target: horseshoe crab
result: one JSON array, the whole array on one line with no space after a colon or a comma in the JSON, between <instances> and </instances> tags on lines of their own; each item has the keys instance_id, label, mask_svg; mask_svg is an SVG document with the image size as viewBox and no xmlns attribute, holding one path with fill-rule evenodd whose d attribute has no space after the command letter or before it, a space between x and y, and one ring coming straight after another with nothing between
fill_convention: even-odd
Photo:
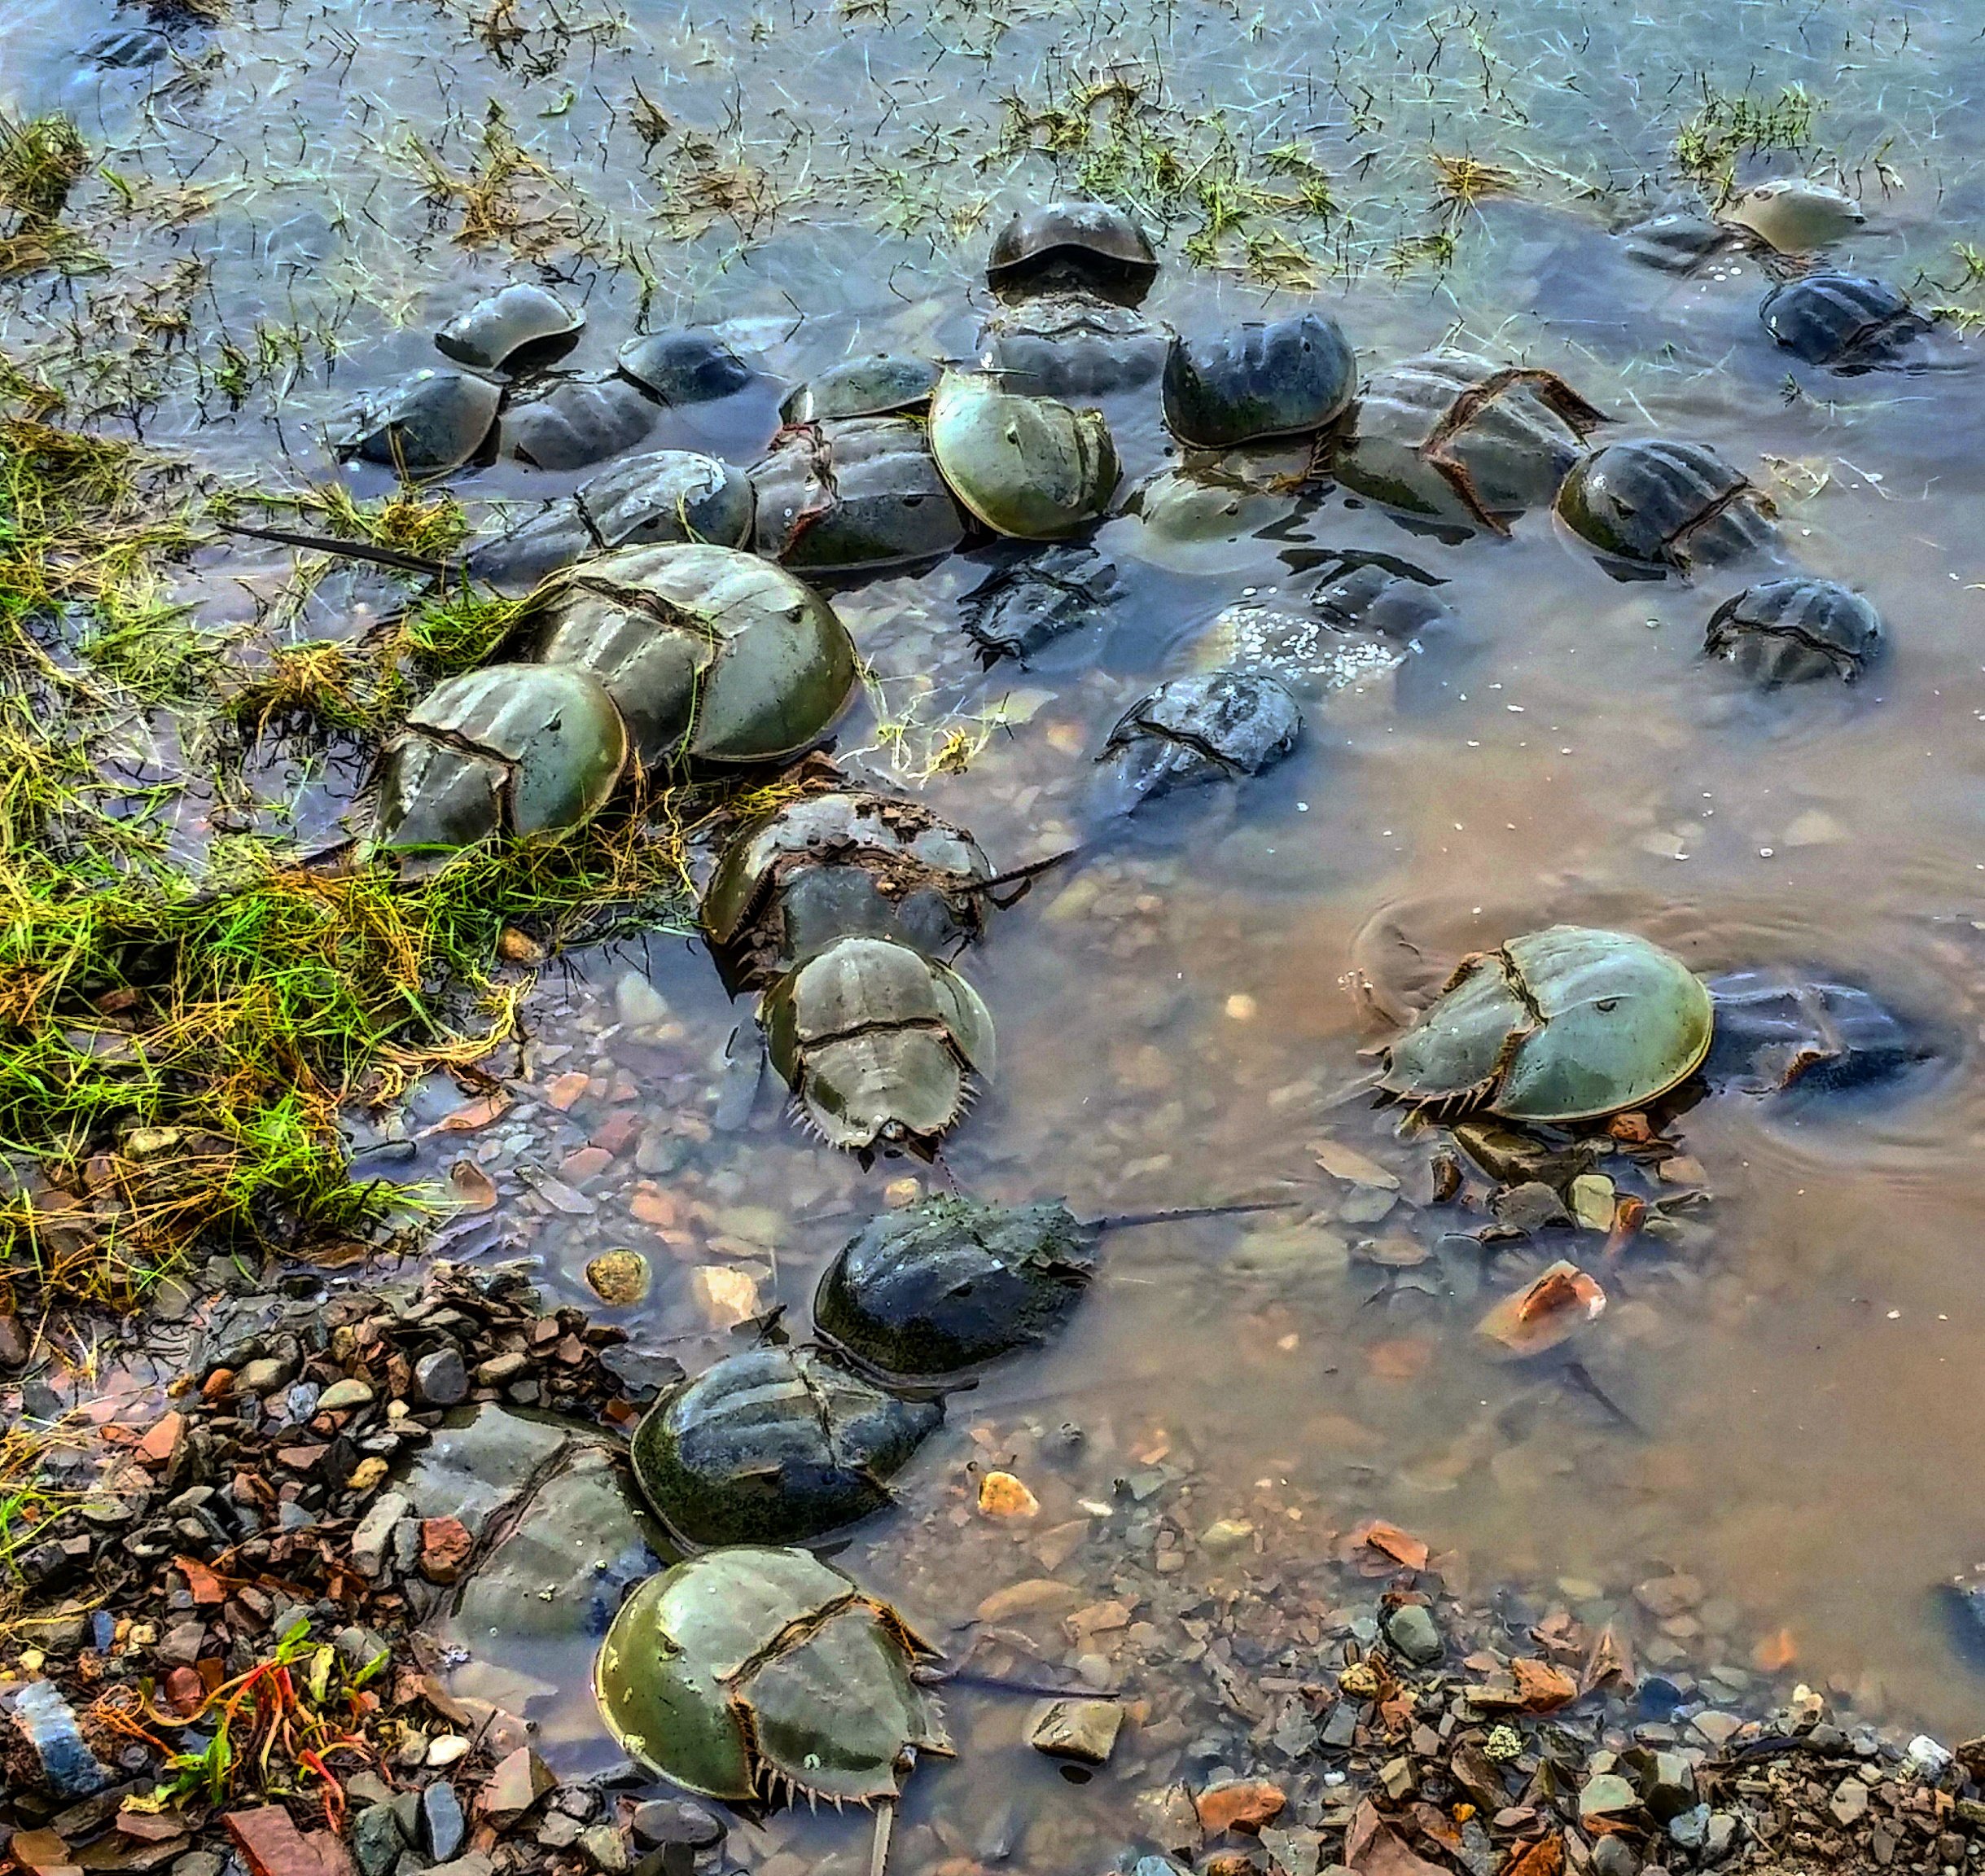
<instances>
[{"instance_id":1,"label":"horseshoe crab","mask_svg":"<svg viewBox=\"0 0 1985 1876\"><path fill-rule=\"evenodd\" d=\"M1571 528L1606 558L1633 567L1688 572L1697 565L1715 565L1764 546L1773 538L1774 506L1766 495L1706 445L1662 440L1636 440L1610 445L1574 467L1559 491L1555 510Z\"/></svg>"},{"instance_id":2,"label":"horseshoe crab","mask_svg":"<svg viewBox=\"0 0 1985 1876\"><path fill-rule=\"evenodd\" d=\"M903 414L927 409L943 368L927 360L896 355L878 354L846 361L794 388L780 404L780 416L789 425Z\"/></svg>"},{"instance_id":3,"label":"horseshoe crab","mask_svg":"<svg viewBox=\"0 0 1985 1876\"><path fill-rule=\"evenodd\" d=\"M495 427L502 396L500 388L486 379L467 373L423 369L360 408L333 447L340 462L357 459L393 467L403 477L436 476L458 467L481 454Z\"/></svg>"},{"instance_id":4,"label":"horseshoe crab","mask_svg":"<svg viewBox=\"0 0 1985 1876\"><path fill-rule=\"evenodd\" d=\"M517 405L505 414L502 427L506 453L532 467L551 471L567 471L587 467L632 450L648 436L659 418L657 405L623 378L569 379L528 401Z\"/></svg>"},{"instance_id":5,"label":"horseshoe crab","mask_svg":"<svg viewBox=\"0 0 1985 1876\"><path fill-rule=\"evenodd\" d=\"M1160 472L1136 489L1124 504L1123 512L1136 520L1126 546L1135 557L1149 563L1184 572L1216 571L1221 564L1245 563L1248 540L1295 512L1301 480L1251 476L1212 464L1194 463Z\"/></svg>"},{"instance_id":6,"label":"horseshoe crab","mask_svg":"<svg viewBox=\"0 0 1985 1876\"><path fill-rule=\"evenodd\" d=\"M1264 673L1224 669L1174 678L1148 693L1128 710L1111 730L1098 762L1115 759L1117 781L1130 805L1178 786L1257 774L1291 752L1303 724L1301 708L1284 683Z\"/></svg>"},{"instance_id":7,"label":"horseshoe crab","mask_svg":"<svg viewBox=\"0 0 1985 1876\"><path fill-rule=\"evenodd\" d=\"M1158 377L1166 359L1169 335L1141 313L1083 291L1034 294L996 308L979 335L984 360L1011 389L1067 397L1104 395L1133 389Z\"/></svg>"},{"instance_id":8,"label":"horseshoe crab","mask_svg":"<svg viewBox=\"0 0 1985 1876\"><path fill-rule=\"evenodd\" d=\"M712 950L733 992L763 986L846 935L883 937L930 956L959 950L982 933L985 912L978 885L994 877L992 866L971 835L916 802L873 793L835 790L788 803L742 830L725 849L702 901L701 918Z\"/></svg>"},{"instance_id":9,"label":"horseshoe crab","mask_svg":"<svg viewBox=\"0 0 1985 1876\"><path fill-rule=\"evenodd\" d=\"M508 664L488 666L443 682L409 712L405 732L387 751L382 773L376 829L382 846L410 854L445 853L505 832L523 838L561 834L581 826L603 806L623 773L628 754L627 730L607 691L587 673L566 667Z\"/></svg>"},{"instance_id":10,"label":"horseshoe crab","mask_svg":"<svg viewBox=\"0 0 1985 1876\"><path fill-rule=\"evenodd\" d=\"M728 344L712 333L691 328L638 335L620 348L616 362L620 372L668 405L684 405L715 401L741 391L752 382L755 372Z\"/></svg>"},{"instance_id":11,"label":"horseshoe crab","mask_svg":"<svg viewBox=\"0 0 1985 1876\"><path fill-rule=\"evenodd\" d=\"M727 765L786 760L817 743L845 706L855 684L855 651L845 629L826 603L790 573L753 556L716 546L696 543L623 549L581 563L559 576L547 598L544 661L582 668L599 679L625 717L641 761L651 767L688 761Z\"/></svg>"},{"instance_id":12,"label":"horseshoe crab","mask_svg":"<svg viewBox=\"0 0 1985 1876\"><path fill-rule=\"evenodd\" d=\"M456 362L478 370L502 371L524 366L546 364L572 348L585 325L584 315L541 287L530 283L515 283L474 305L440 328L434 339L438 349Z\"/></svg>"},{"instance_id":13,"label":"horseshoe crab","mask_svg":"<svg viewBox=\"0 0 1985 1876\"><path fill-rule=\"evenodd\" d=\"M750 536L754 513L753 492L744 471L707 455L691 451L662 450L631 458L583 484L574 492L506 533L472 550L467 563L469 573L510 594L528 592L549 575L590 555L623 546L703 541L733 549L743 546Z\"/></svg>"},{"instance_id":14,"label":"horseshoe crab","mask_svg":"<svg viewBox=\"0 0 1985 1876\"><path fill-rule=\"evenodd\" d=\"M1497 365L1459 353L1416 358L1377 374L1365 386L1335 453L1335 474L1347 488L1409 513L1508 534L1511 518L1553 500L1567 474L1584 453L1584 438L1603 420L1600 413L1553 372Z\"/></svg>"},{"instance_id":15,"label":"horseshoe crab","mask_svg":"<svg viewBox=\"0 0 1985 1876\"><path fill-rule=\"evenodd\" d=\"M1558 925L1464 959L1438 998L1388 1050L1381 1089L1400 1100L1452 1118L1480 1108L1511 1120L1560 1123L1595 1119L1653 1101L1684 1080L1702 1064L1712 1040L1712 1007L1703 984L1672 955L1636 935Z\"/></svg>"},{"instance_id":16,"label":"horseshoe crab","mask_svg":"<svg viewBox=\"0 0 1985 1876\"><path fill-rule=\"evenodd\" d=\"M947 370L934 393L929 427L930 446L945 480L962 505L997 533L1027 539L1056 539L1071 533L1102 515L1120 476L1120 463L1106 422L1098 410L1076 409L1051 398L1007 392L991 375Z\"/></svg>"},{"instance_id":17,"label":"horseshoe crab","mask_svg":"<svg viewBox=\"0 0 1985 1876\"><path fill-rule=\"evenodd\" d=\"M1930 328L1931 322L1915 311L1907 296L1882 281L1841 272L1823 270L1774 286L1760 304L1759 318L1777 343L1807 363L1852 374L1891 365Z\"/></svg>"},{"instance_id":18,"label":"horseshoe crab","mask_svg":"<svg viewBox=\"0 0 1985 1876\"><path fill-rule=\"evenodd\" d=\"M1024 663L1059 638L1094 620L1121 595L1121 585L1114 565L1089 546L1063 544L1049 546L999 568L960 600L960 624L979 647L988 664L1006 655Z\"/></svg>"},{"instance_id":19,"label":"horseshoe crab","mask_svg":"<svg viewBox=\"0 0 1985 1876\"><path fill-rule=\"evenodd\" d=\"M1429 626L1453 616L1449 608L1435 595L1434 588L1442 583L1421 569L1385 556L1346 557L1340 561L1341 570L1323 581L1312 594L1312 607L1326 622L1340 629L1365 629L1396 641L1409 641Z\"/></svg>"},{"instance_id":20,"label":"horseshoe crab","mask_svg":"<svg viewBox=\"0 0 1985 1876\"><path fill-rule=\"evenodd\" d=\"M1723 603L1711 616L1706 633L1704 655L1730 661L1746 677L1766 689L1833 676L1851 684L1877 659L1886 636L1880 613L1867 598L1832 581L1801 577L1759 582Z\"/></svg>"},{"instance_id":21,"label":"horseshoe crab","mask_svg":"<svg viewBox=\"0 0 1985 1876\"><path fill-rule=\"evenodd\" d=\"M1844 1093L1884 1084L1943 1059L1939 1049L1860 987L1804 976L1779 967L1732 972L1708 981L1715 1010L1715 1038L1702 1070L1713 1085L1757 1095L1783 1092Z\"/></svg>"},{"instance_id":22,"label":"horseshoe crab","mask_svg":"<svg viewBox=\"0 0 1985 1876\"><path fill-rule=\"evenodd\" d=\"M1803 252L1822 247L1864 225L1867 217L1856 201L1836 189L1799 178L1778 178L1744 192L1722 211L1722 220L1745 229L1779 252Z\"/></svg>"},{"instance_id":23,"label":"horseshoe crab","mask_svg":"<svg viewBox=\"0 0 1985 1876\"><path fill-rule=\"evenodd\" d=\"M633 1759L691 1791L731 1803L774 1798L782 1792L865 1804L897 1798L901 1775L918 1752L949 1753L935 1700L912 1680L912 1664L933 1654L893 1610L804 1550L740 1546L714 1550L649 1579L621 1606L594 1661L594 1691L609 1731Z\"/></svg>"},{"instance_id":24,"label":"horseshoe crab","mask_svg":"<svg viewBox=\"0 0 1985 1876\"><path fill-rule=\"evenodd\" d=\"M1334 318L1310 312L1266 323L1247 323L1207 340L1172 340L1163 369L1163 397L1165 424L1179 441L1196 448L1223 449L1256 441L1317 432L1334 422L1350 405L1356 387L1356 355Z\"/></svg>"},{"instance_id":25,"label":"horseshoe crab","mask_svg":"<svg viewBox=\"0 0 1985 1876\"><path fill-rule=\"evenodd\" d=\"M1063 201L1018 212L994 239L987 268L988 285L1003 297L1070 286L1105 296L1126 306L1135 306L1146 296L1159 271L1159 261L1144 231L1124 213L1102 203Z\"/></svg>"},{"instance_id":26,"label":"horseshoe crab","mask_svg":"<svg viewBox=\"0 0 1985 1876\"><path fill-rule=\"evenodd\" d=\"M1093 1278L1099 1227L1080 1223L1059 1202L1007 1208L966 1197L938 1194L877 1217L844 1247L824 1273L814 1299L815 1327L824 1338L881 1376L906 1382L950 1379L1006 1353L1043 1342L1063 1326Z\"/></svg>"},{"instance_id":27,"label":"horseshoe crab","mask_svg":"<svg viewBox=\"0 0 1985 1876\"><path fill-rule=\"evenodd\" d=\"M659 1399L636 1429L629 1453L635 1477L648 1501L672 1535L694 1545L806 1543L892 1504L887 1483L944 1418L940 1402L905 1400L884 1392L818 1350L765 1347L723 1357L700 1376L678 1383Z\"/></svg>"},{"instance_id":28,"label":"horseshoe crab","mask_svg":"<svg viewBox=\"0 0 1985 1876\"><path fill-rule=\"evenodd\" d=\"M950 968L900 945L875 937L848 936L791 972L766 993L760 1010L772 1062L793 1092L799 1111L829 1144L865 1154L885 1146L930 1157L941 1137L962 1118L979 1079L990 1079L996 1064L992 1019L976 992Z\"/></svg>"},{"instance_id":29,"label":"horseshoe crab","mask_svg":"<svg viewBox=\"0 0 1985 1876\"><path fill-rule=\"evenodd\" d=\"M953 551L965 537L966 524L936 465L923 426L907 418L885 416L789 427L775 441L771 453L750 471L756 505L756 550L767 558L806 571L850 572L937 558Z\"/></svg>"}]
</instances>

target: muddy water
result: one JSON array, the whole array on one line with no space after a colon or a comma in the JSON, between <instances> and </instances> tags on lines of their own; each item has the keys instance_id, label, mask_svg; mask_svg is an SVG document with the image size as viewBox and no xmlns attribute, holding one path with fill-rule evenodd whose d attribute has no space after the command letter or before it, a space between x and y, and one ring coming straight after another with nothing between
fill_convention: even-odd
<instances>
[{"instance_id":1,"label":"muddy water","mask_svg":"<svg viewBox=\"0 0 1985 1876\"><path fill-rule=\"evenodd\" d=\"M875 673L840 752L853 772L919 787L1006 866L1074 846L1080 854L1000 919L968 970L995 1012L1001 1069L947 1152L944 1177L990 1198L1063 1194L1088 1212L1260 1195L1295 1202L1286 1217L1124 1232L1066 1340L956 1401L900 1513L853 1539L844 1558L956 1648L988 1593L1044 1565L1039 1528L1097 1521L1063 1573L1106 1594L1114 1565L1099 1515L1116 1479L1168 1466L1190 1497L1174 1512L1188 1534L1225 1517L1255 1524L1260 1557L1296 1569L1364 1518L1424 1536L1457 1580L1616 1599L1659 1566L1710 1585L1740 1673L1755 1637L1789 1629L1802 1672L1906 1720L1976 1733L1983 1688L1956 1660L1929 1592L1985 1554L1968 1463L1985 1437L1976 1221L1985 1209L1985 383L1964 346L1939 340L1935 370L1790 384L1755 307L1767 282L1746 260L1686 283L1632 265L1606 230L1659 164L1703 75L1768 100L1784 84L1822 99L1820 140L1866 194L1871 221L1844 256L1910 284L1955 277L1948 243L1974 233L1980 143L1970 30L1945 9L1777 6L1665 10L1663 22L1539 4L1251 21L1220 9L697 16L646 4L563 42L528 11L489 15L495 31L439 7L247 7L138 77L77 74L74 46L111 14L23 8L7 28L13 102L64 107L157 189L204 191L171 231L114 235L112 271L68 290L15 291L2 328L9 348L64 349L57 321L81 308L110 322L119 401L142 375L145 432L264 489L334 473L315 427L353 392L432 361L427 334L537 252L589 303L576 365L603 366L643 312L716 322L784 380L855 352L892 348L960 356L972 344L972 271L992 224L1054 173L999 152L1002 101L1100 68L1143 73L1175 128L1224 110L1258 152L1302 135L1332 178L1314 291L1275 293L1233 271L1190 268L1177 243L1194 230L1181 213L1151 310L1187 329L1317 299L1373 364L1448 340L1562 370L1619 423L1717 445L1779 496L1784 564L1849 581L1878 603L1893 652L1864 685L1762 701L1698 657L1703 621L1759 568L1659 585L1610 581L1545 517L1503 541L1413 533L1339 493L1277 529L1206 554L1199 569L1136 559L1133 524L1105 532L1126 596L1038 666L985 674L954 623L973 558L836 594ZM1948 1065L1899 1096L1798 1108L1725 1096L1679 1124L1711 1201L1679 1247L1644 1243L1602 1272L1613 1304L1580 1345L1618 1410L1548 1379L1486 1364L1470 1326L1542 1259L1456 1253L1402 1273L1373 1265L1375 1237L1439 1238L1480 1224L1423 1204L1429 1140L1401 1138L1359 1094L1375 1005L1402 1012L1466 950L1561 918L1645 931L1705 971L1780 963L1846 975L1939 1028ZM629 1327L695 1365L725 1345L704 1332L691 1272L728 1265L801 1320L822 1262L905 1175L899 1164L864 1172L800 1136L770 1089L738 1128L721 1066L741 1015L692 943L612 955L547 987L518 1107L470 1150L499 1177L506 1247L582 1300L581 1267L600 1247L633 1244L659 1268ZM1242 790L1172 799L1126 822L1102 814L1089 761L1117 712L1243 598L1301 611L1319 549L1379 550L1430 573L1461 630L1312 707L1293 760ZM1105 1854L1162 1755L1136 1749L1076 1795L1017 1747L1015 1711L956 1702L961 1767L920 1779L911 1815L978 1823L1015 1795L1077 1808ZM550 173L508 242L451 241L457 208L428 209L406 139L473 161L491 100ZM548 1171L630 1099L651 1118L646 1170L599 1176L575 1216L532 1194L519 1169ZM199 568L194 597L252 645L256 607L289 576L281 556L220 556ZM598 1762L581 1650L528 1662L549 1692L538 1716L567 1763ZM196 255L205 280L178 348L136 340L121 295ZM1453 217L1435 212L1426 151L1463 149L1511 166L1516 194ZM1019 1539L966 1513L971 1466L1010 1459L1041 1493L1041 1524ZM1130 1650L1106 1668L1162 1716L1195 1713L1185 1665ZM238 399L195 369L278 326L297 338ZM1315 1142L1330 1140L1390 1168L1401 1193L1387 1215L1324 1172ZM1109 402L1133 479L1164 462L1150 392ZM1396 245L1432 228L1457 236L1451 265L1389 272ZM495 469L461 484L472 497L554 492L572 480ZM628 115L638 84L673 125L649 165ZM770 428L763 401L716 440L747 462ZM982 743L962 773L922 773L949 729ZM567 1112L544 1085L576 1066L594 1089ZM1059 1460L1041 1443L1066 1422L1085 1438ZM643 976L668 1001L659 1017L622 981Z\"/></svg>"}]
</instances>

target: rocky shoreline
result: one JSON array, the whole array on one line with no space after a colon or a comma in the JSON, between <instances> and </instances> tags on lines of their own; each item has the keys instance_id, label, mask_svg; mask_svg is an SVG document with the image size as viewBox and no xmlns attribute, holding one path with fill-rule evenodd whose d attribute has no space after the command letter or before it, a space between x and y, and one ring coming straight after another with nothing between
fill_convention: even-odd
<instances>
[{"instance_id":1,"label":"rocky shoreline","mask_svg":"<svg viewBox=\"0 0 1985 1876\"><path fill-rule=\"evenodd\" d=\"M567 1630L594 1635L655 1559L621 1478L620 1435L676 1368L572 1308L546 1310L525 1277L436 1265L415 1285L213 1298L154 1418L72 1412L50 1474L61 1484L25 1547L0 1666L5 1847L23 1870L169 1870L175 1876L547 1871L796 1874L804 1866L777 1812L725 1822L626 1764L563 1782L540 1754L533 1722L449 1683L483 1632L524 1633L548 1603ZM1459 1563L1388 1523L1282 1540L1233 1517L1192 1531L1163 1466L1131 1474L1076 1538L1058 1525L1029 1537L1024 1576L979 1603L959 1658L935 1672L964 1689L1065 1690L1030 1722L1036 1747L1123 1783L1138 1825L1115 1860L1141 1876L1317 1876L1339 1865L1365 1876L1551 1876L1564 1868L1621 1876L1711 1868L1957 1872L1985 1859L1985 1741L1947 1749L1794 1682L1786 1640L1762 1637L1741 1664L1730 1609L1684 1574L1650 1579L1613 1602L1593 1585L1476 1589ZM957 1876L995 1867L1089 1867L1094 1849L1039 1815L1000 1840L963 1841L940 1808L900 1829L895 1867ZM1203 1676L1212 1698L1176 1692Z\"/></svg>"}]
</instances>

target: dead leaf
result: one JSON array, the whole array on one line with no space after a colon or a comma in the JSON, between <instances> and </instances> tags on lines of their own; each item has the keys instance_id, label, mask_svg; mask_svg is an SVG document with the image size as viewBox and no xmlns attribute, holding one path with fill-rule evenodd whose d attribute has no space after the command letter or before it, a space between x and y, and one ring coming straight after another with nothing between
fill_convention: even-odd
<instances>
[{"instance_id":1,"label":"dead leaf","mask_svg":"<svg viewBox=\"0 0 1985 1876\"><path fill-rule=\"evenodd\" d=\"M1797 1649L1794 1636L1789 1628L1781 1627L1776 1633L1760 1641L1753 1650L1752 1659L1755 1666L1762 1672L1777 1673L1790 1666L1797 1658Z\"/></svg>"},{"instance_id":2,"label":"dead leaf","mask_svg":"<svg viewBox=\"0 0 1985 1876\"><path fill-rule=\"evenodd\" d=\"M1606 1308L1606 1293L1595 1279L1569 1262L1561 1260L1549 1268L1524 1289L1501 1300L1480 1320L1477 1332L1501 1347L1512 1358L1526 1358L1559 1345L1584 1323L1597 1317Z\"/></svg>"},{"instance_id":3,"label":"dead leaf","mask_svg":"<svg viewBox=\"0 0 1985 1876\"><path fill-rule=\"evenodd\" d=\"M1629 1689L1636 1681L1631 1640L1615 1624L1608 1623L1598 1631L1583 1672L1580 1690L1587 1693L1596 1688L1615 1683Z\"/></svg>"},{"instance_id":4,"label":"dead leaf","mask_svg":"<svg viewBox=\"0 0 1985 1876\"><path fill-rule=\"evenodd\" d=\"M502 1117L514 1103L509 1094L499 1092L471 1100L422 1131L421 1138L439 1133L468 1133L480 1130Z\"/></svg>"},{"instance_id":5,"label":"dead leaf","mask_svg":"<svg viewBox=\"0 0 1985 1876\"><path fill-rule=\"evenodd\" d=\"M1366 1545L1384 1553L1406 1567L1417 1571L1426 1568L1431 1551L1426 1544L1387 1523L1374 1520L1352 1534L1352 1544Z\"/></svg>"},{"instance_id":6,"label":"dead leaf","mask_svg":"<svg viewBox=\"0 0 1985 1876\"><path fill-rule=\"evenodd\" d=\"M493 1209L498 1203L497 1190L493 1180L474 1160L466 1158L456 1160L449 1168L448 1179L452 1195L466 1212L480 1212Z\"/></svg>"}]
</instances>

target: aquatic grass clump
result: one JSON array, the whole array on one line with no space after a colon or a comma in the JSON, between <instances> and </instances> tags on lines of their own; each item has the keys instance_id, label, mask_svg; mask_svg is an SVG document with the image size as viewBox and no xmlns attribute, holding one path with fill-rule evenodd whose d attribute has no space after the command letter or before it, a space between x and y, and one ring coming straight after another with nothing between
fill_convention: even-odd
<instances>
[{"instance_id":1,"label":"aquatic grass clump","mask_svg":"<svg viewBox=\"0 0 1985 1876\"><path fill-rule=\"evenodd\" d=\"M0 278L50 266L80 266L94 261L77 235L59 221L73 187L90 167L89 151L72 118L57 112L23 121L0 113Z\"/></svg>"},{"instance_id":2,"label":"aquatic grass clump","mask_svg":"<svg viewBox=\"0 0 1985 1876\"><path fill-rule=\"evenodd\" d=\"M1746 94L1730 95L1715 90L1704 78L1702 105L1678 129L1673 148L1676 165L1685 175L1719 185L1720 196L1729 195L1733 185L1734 164L1739 156L1803 152L1812 146L1817 104L1801 84L1783 87L1775 99L1764 103Z\"/></svg>"}]
</instances>

